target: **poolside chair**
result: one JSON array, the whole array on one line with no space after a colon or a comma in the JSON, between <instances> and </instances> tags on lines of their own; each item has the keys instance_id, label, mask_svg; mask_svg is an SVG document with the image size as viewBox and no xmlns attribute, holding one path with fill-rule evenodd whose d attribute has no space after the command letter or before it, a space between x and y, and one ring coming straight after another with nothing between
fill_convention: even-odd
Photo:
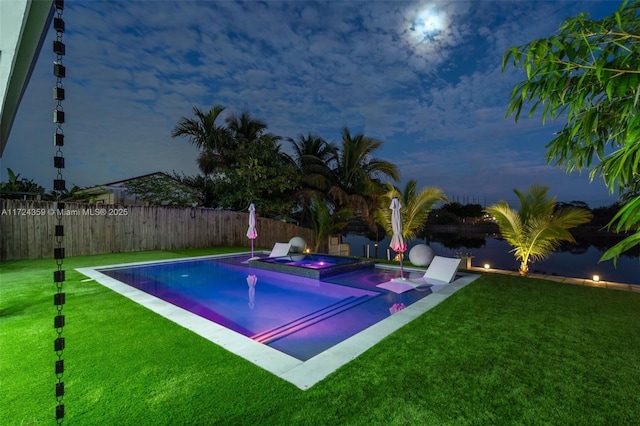
<instances>
[{"instance_id":1,"label":"poolside chair","mask_svg":"<svg viewBox=\"0 0 640 426\"><path fill-rule=\"evenodd\" d=\"M269 253L269 257L279 257L286 256L288 255L291 248L291 244L289 243L280 243L276 242L270 254Z\"/></svg>"},{"instance_id":2,"label":"poolside chair","mask_svg":"<svg viewBox=\"0 0 640 426\"><path fill-rule=\"evenodd\" d=\"M410 279L397 278L392 281L405 283L414 287L429 285L441 285L450 283L454 278L462 259L435 256L432 260L423 276L418 278Z\"/></svg>"},{"instance_id":3,"label":"poolside chair","mask_svg":"<svg viewBox=\"0 0 640 426\"><path fill-rule=\"evenodd\" d=\"M376 285L378 286L397 293L401 293L412 289L437 285L444 285L450 283L455 277L458 268L461 262L460 258L451 258L435 256L429 265L424 275L421 277L409 279L410 278L396 278L384 283Z\"/></svg>"}]
</instances>

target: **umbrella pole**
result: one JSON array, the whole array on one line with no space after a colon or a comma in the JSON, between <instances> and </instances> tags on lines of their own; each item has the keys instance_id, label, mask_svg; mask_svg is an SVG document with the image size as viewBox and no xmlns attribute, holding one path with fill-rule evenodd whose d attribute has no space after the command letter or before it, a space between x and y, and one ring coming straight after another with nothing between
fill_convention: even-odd
<instances>
[{"instance_id":1,"label":"umbrella pole","mask_svg":"<svg viewBox=\"0 0 640 426\"><path fill-rule=\"evenodd\" d=\"M400 255L400 266L401 274L401 278L405 278L403 276L403 254L405 253L401 252Z\"/></svg>"},{"instance_id":2,"label":"umbrella pole","mask_svg":"<svg viewBox=\"0 0 640 426\"><path fill-rule=\"evenodd\" d=\"M251 239L251 256L253 259L254 255L254 239Z\"/></svg>"}]
</instances>

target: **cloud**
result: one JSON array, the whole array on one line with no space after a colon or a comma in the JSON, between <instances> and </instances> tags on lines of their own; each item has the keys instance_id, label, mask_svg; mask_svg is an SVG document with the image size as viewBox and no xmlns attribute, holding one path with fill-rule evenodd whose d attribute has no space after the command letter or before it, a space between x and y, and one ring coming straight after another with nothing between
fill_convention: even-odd
<instances>
[{"instance_id":1,"label":"cloud","mask_svg":"<svg viewBox=\"0 0 640 426\"><path fill-rule=\"evenodd\" d=\"M544 147L555 126L542 127L539 120L505 118L511 89L523 75L514 69L501 70L501 56L508 47L553 33L563 18L584 7L581 2L430 1L318 2L143 1L113 2L74 1L65 8L68 77L64 83L68 95L64 105L69 119L64 126L69 141L64 150L69 163L65 175L83 187L160 170L197 174L195 149L184 139L173 140L169 133L181 117L191 115L193 105L205 109L220 103L236 114L246 110L267 123L274 134L293 137L311 132L336 142L343 126L386 142L378 157L398 163L405 179L416 178L424 186L435 182L447 192L510 193L514 184L526 187L538 176L571 194L576 192L579 179L562 177L562 170L546 166ZM23 102L2 163L47 185L53 172L50 166L53 103L50 98L52 57L45 47ZM584 197L602 193L587 186L584 175ZM32 153L37 160L26 159L24 152Z\"/></svg>"}]
</instances>

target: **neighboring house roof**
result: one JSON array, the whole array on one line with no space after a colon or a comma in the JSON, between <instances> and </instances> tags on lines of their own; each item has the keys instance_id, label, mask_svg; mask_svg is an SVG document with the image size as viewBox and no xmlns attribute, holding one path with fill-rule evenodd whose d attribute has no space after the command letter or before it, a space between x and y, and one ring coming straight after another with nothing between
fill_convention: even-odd
<instances>
[{"instance_id":1,"label":"neighboring house roof","mask_svg":"<svg viewBox=\"0 0 640 426\"><path fill-rule=\"evenodd\" d=\"M125 187L127 183L154 176L159 176L171 179L180 184L187 186L176 179L164 172L155 172L147 174L129 178L117 181L97 185L80 190L78 193L81 194L102 193L106 189L119 189Z\"/></svg>"},{"instance_id":2,"label":"neighboring house roof","mask_svg":"<svg viewBox=\"0 0 640 426\"><path fill-rule=\"evenodd\" d=\"M118 187L122 186L126 186L126 183L154 176L156 176L168 178L176 182L185 186L189 185L184 184L177 179L164 172L154 172L151 173L134 177L118 181L107 183L101 186L107 187L114 186Z\"/></svg>"},{"instance_id":3,"label":"neighboring house roof","mask_svg":"<svg viewBox=\"0 0 640 426\"><path fill-rule=\"evenodd\" d=\"M52 1L13 0L9 1L0 0L0 123L0 154L1 156L8 140L10 131L25 89L28 83L46 35L53 13Z\"/></svg>"},{"instance_id":4,"label":"neighboring house roof","mask_svg":"<svg viewBox=\"0 0 640 426\"><path fill-rule=\"evenodd\" d=\"M135 199L145 199L153 204L194 204L199 196L199 191L164 172L156 172L130 178L94 186L77 191L76 195L93 197L111 193L119 193L121 197L124 197L130 185L143 182L152 179L161 179L164 183L169 182L172 190L156 192L154 189L144 189L152 192L137 194L133 192L129 194ZM171 197L166 195L171 193ZM153 196L158 194L160 197ZM123 198L120 202L124 201Z\"/></svg>"}]
</instances>

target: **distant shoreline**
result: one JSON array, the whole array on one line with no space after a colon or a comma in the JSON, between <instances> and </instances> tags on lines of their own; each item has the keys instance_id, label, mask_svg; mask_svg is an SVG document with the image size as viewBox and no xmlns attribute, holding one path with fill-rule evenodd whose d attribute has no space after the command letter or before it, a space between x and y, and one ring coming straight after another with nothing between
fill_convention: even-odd
<instances>
[{"instance_id":1,"label":"distant shoreline","mask_svg":"<svg viewBox=\"0 0 640 426\"><path fill-rule=\"evenodd\" d=\"M499 234L499 227L495 224L490 224L484 223L482 224L461 224L439 225L427 225L422 233L468 233L475 234L479 233L488 234ZM585 225L570 230L573 235L588 236L601 236L612 237L621 239L631 235L631 232L627 233L617 233L605 230L604 231L601 227Z\"/></svg>"}]
</instances>

